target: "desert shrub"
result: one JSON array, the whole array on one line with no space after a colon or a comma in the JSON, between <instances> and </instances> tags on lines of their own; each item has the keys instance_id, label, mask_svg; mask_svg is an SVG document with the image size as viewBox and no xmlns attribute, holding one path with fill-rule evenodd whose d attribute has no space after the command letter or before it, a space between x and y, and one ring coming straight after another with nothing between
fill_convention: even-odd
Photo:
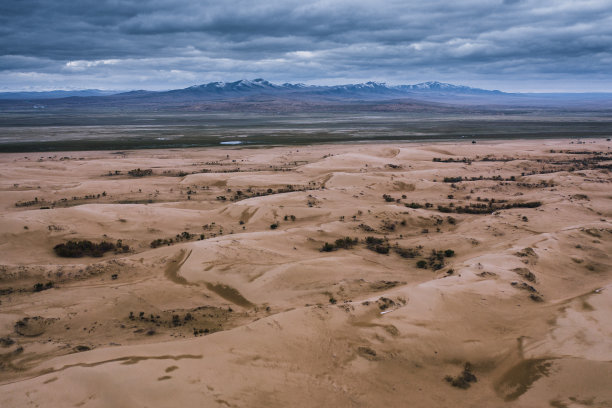
<instances>
[{"instance_id":1,"label":"desert shrub","mask_svg":"<svg viewBox=\"0 0 612 408\"><path fill-rule=\"evenodd\" d=\"M423 260L418 260L416 264L417 267L423 269L427 268L427 261Z\"/></svg>"},{"instance_id":2,"label":"desert shrub","mask_svg":"<svg viewBox=\"0 0 612 408\"><path fill-rule=\"evenodd\" d=\"M383 243L385 239L369 236L365 238L365 241L367 245L379 245Z\"/></svg>"},{"instance_id":3,"label":"desert shrub","mask_svg":"<svg viewBox=\"0 0 612 408\"><path fill-rule=\"evenodd\" d=\"M169 245L173 243L175 241L172 239L163 239L159 238L154 240L150 243L151 248L155 248L159 247L163 245Z\"/></svg>"},{"instance_id":4,"label":"desert shrub","mask_svg":"<svg viewBox=\"0 0 612 408\"><path fill-rule=\"evenodd\" d=\"M432 250L430 255L427 260L427 263L430 268L435 271L436 270L442 269L444 265L444 262L445 252L440 250Z\"/></svg>"},{"instance_id":5,"label":"desert shrub","mask_svg":"<svg viewBox=\"0 0 612 408\"><path fill-rule=\"evenodd\" d=\"M279 224L278 223L274 223L270 225L270 228L273 229L273 230L278 228Z\"/></svg>"},{"instance_id":6,"label":"desert shrub","mask_svg":"<svg viewBox=\"0 0 612 408\"><path fill-rule=\"evenodd\" d=\"M395 231L396 227L396 222L395 222L388 220L384 220L381 225L381 229L388 231Z\"/></svg>"},{"instance_id":7,"label":"desert shrub","mask_svg":"<svg viewBox=\"0 0 612 408\"><path fill-rule=\"evenodd\" d=\"M326 242L321 249L322 252L330 252L339 249L350 249L359 242L357 238L344 237L346 238L341 238L336 240L333 244Z\"/></svg>"},{"instance_id":8,"label":"desert shrub","mask_svg":"<svg viewBox=\"0 0 612 408\"><path fill-rule=\"evenodd\" d=\"M437 208L439 212L446 213L452 213L453 211L453 209L452 208L440 205L439 204Z\"/></svg>"},{"instance_id":9,"label":"desert shrub","mask_svg":"<svg viewBox=\"0 0 612 408\"><path fill-rule=\"evenodd\" d=\"M336 249L334 245L327 242L326 241L320 251L323 252L331 252L335 250Z\"/></svg>"},{"instance_id":10,"label":"desert shrub","mask_svg":"<svg viewBox=\"0 0 612 408\"><path fill-rule=\"evenodd\" d=\"M388 242L381 238L371 237L373 236L368 236L365 240L367 248L378 253L383 254L388 254L390 249Z\"/></svg>"},{"instance_id":11,"label":"desert shrub","mask_svg":"<svg viewBox=\"0 0 612 408\"><path fill-rule=\"evenodd\" d=\"M463 178L460 176L456 177L444 177L443 181L447 183L454 183L463 181Z\"/></svg>"},{"instance_id":12,"label":"desert shrub","mask_svg":"<svg viewBox=\"0 0 612 408\"><path fill-rule=\"evenodd\" d=\"M375 245L374 248L375 252L382 254L388 254L390 249L389 245Z\"/></svg>"},{"instance_id":13,"label":"desert shrub","mask_svg":"<svg viewBox=\"0 0 612 408\"><path fill-rule=\"evenodd\" d=\"M470 387L470 383L477 382L477 378L472 372L472 367L470 363L466 361L463 372L457 376L453 378L452 376L446 376L445 380L455 387L463 389L466 389Z\"/></svg>"},{"instance_id":14,"label":"desert shrub","mask_svg":"<svg viewBox=\"0 0 612 408\"><path fill-rule=\"evenodd\" d=\"M46 284L40 283L36 283L33 288L34 292L38 292L53 288L54 285L53 282L47 282Z\"/></svg>"},{"instance_id":15,"label":"desert shrub","mask_svg":"<svg viewBox=\"0 0 612 408\"><path fill-rule=\"evenodd\" d=\"M453 257L455 254L454 250L450 249L448 249L444 251L444 256L447 257Z\"/></svg>"},{"instance_id":16,"label":"desert shrub","mask_svg":"<svg viewBox=\"0 0 612 408\"><path fill-rule=\"evenodd\" d=\"M396 246L397 247L393 247L393 250L402 257L405 258L415 258L415 257L420 255L421 253L420 249L419 247L411 248L404 248Z\"/></svg>"},{"instance_id":17,"label":"desert shrub","mask_svg":"<svg viewBox=\"0 0 612 408\"><path fill-rule=\"evenodd\" d=\"M336 240L335 242L335 246L336 248L349 249L351 248L358 243L358 238L354 238L346 237L345 238L341 238Z\"/></svg>"},{"instance_id":18,"label":"desert shrub","mask_svg":"<svg viewBox=\"0 0 612 408\"><path fill-rule=\"evenodd\" d=\"M405 203L405 206L409 208L416 209L423 208L423 205L413 202L409 203Z\"/></svg>"},{"instance_id":19,"label":"desert shrub","mask_svg":"<svg viewBox=\"0 0 612 408\"><path fill-rule=\"evenodd\" d=\"M382 196L386 202L395 202L395 199L391 196L387 194L383 194L383 196Z\"/></svg>"}]
</instances>

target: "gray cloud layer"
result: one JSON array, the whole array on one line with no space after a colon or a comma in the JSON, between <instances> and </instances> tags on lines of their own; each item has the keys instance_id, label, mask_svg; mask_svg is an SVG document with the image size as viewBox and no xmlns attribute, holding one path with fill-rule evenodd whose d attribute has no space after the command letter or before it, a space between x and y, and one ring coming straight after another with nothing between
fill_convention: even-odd
<instances>
[{"instance_id":1,"label":"gray cloud layer","mask_svg":"<svg viewBox=\"0 0 612 408\"><path fill-rule=\"evenodd\" d=\"M395 83L411 83L423 80L438 80L513 90L612 90L612 0L467 0L452 2L438 0L418 1L323 0L319 1L231 0L220 1L160 0L143 1L133 0L6 0L0 3L0 90L49 88L164 89L217 80L261 77L278 82L295 81L320 84L369 80L380 80Z\"/></svg>"}]
</instances>

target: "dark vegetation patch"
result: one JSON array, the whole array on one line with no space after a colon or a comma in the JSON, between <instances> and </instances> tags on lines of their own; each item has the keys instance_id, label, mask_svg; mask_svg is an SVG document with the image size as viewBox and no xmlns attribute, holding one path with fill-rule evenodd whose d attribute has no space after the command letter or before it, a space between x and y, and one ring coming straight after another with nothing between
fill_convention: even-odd
<instances>
[{"instance_id":1,"label":"dark vegetation patch","mask_svg":"<svg viewBox=\"0 0 612 408\"><path fill-rule=\"evenodd\" d=\"M88 240L75 241L71 240L68 242L56 245L53 249L58 256L63 257L77 258L84 256L100 257L109 251L115 250L116 246L114 243L103 241L99 243L94 243Z\"/></svg>"},{"instance_id":2,"label":"dark vegetation patch","mask_svg":"<svg viewBox=\"0 0 612 408\"><path fill-rule=\"evenodd\" d=\"M588 196L584 194L575 194L571 196L572 199L581 200L589 200Z\"/></svg>"},{"instance_id":3,"label":"dark vegetation patch","mask_svg":"<svg viewBox=\"0 0 612 408\"><path fill-rule=\"evenodd\" d=\"M387 238L382 238L371 236L367 236L363 241L367 249L377 253L386 255L392 251L404 258L409 259L413 259L422 256L423 247L421 245L408 248L401 247L396 243L393 247L389 242ZM429 268L435 271L443 268L445 264L445 258L449 258L455 256L455 251L451 249L444 250L432 250L428 258L417 261L416 267L425 269ZM340 249L350 249L359 243L359 238L344 237L337 240L333 243L325 242L319 251L324 252L331 252Z\"/></svg>"},{"instance_id":4,"label":"dark vegetation patch","mask_svg":"<svg viewBox=\"0 0 612 408\"><path fill-rule=\"evenodd\" d=\"M528 269L526 268L514 268L512 271L518 274L530 282L535 282L536 278L535 274Z\"/></svg>"},{"instance_id":5,"label":"dark vegetation patch","mask_svg":"<svg viewBox=\"0 0 612 408\"><path fill-rule=\"evenodd\" d=\"M366 232L374 232L375 230L371 227L368 225L361 223L363 224L359 224L359 228Z\"/></svg>"},{"instance_id":6,"label":"dark vegetation patch","mask_svg":"<svg viewBox=\"0 0 612 408\"><path fill-rule=\"evenodd\" d=\"M44 284L39 282L34 285L33 290L34 292L38 292L50 289L54 287L54 283L50 281Z\"/></svg>"},{"instance_id":7,"label":"dark vegetation patch","mask_svg":"<svg viewBox=\"0 0 612 408\"><path fill-rule=\"evenodd\" d=\"M142 311L138 312L130 311L127 318L131 325L131 329L137 329L133 333L143 334L147 336L154 336L161 328L172 329L173 333L175 331L191 333L195 336L205 335L219 331L224 330L224 323L228 323L233 315L231 308L226 309L212 306L202 306L188 310L171 310L147 312Z\"/></svg>"},{"instance_id":8,"label":"dark vegetation patch","mask_svg":"<svg viewBox=\"0 0 612 408\"><path fill-rule=\"evenodd\" d=\"M472 369L473 371L472 365L468 362L466 362L463 371L458 375L454 377L447 375L444 379L453 386L462 389L468 389L471 385L471 383L477 382L477 377L473 374Z\"/></svg>"},{"instance_id":9,"label":"dark vegetation patch","mask_svg":"<svg viewBox=\"0 0 612 408\"><path fill-rule=\"evenodd\" d=\"M530 247L527 247L515 253L516 256L521 257L529 257L536 258L538 257L534 250Z\"/></svg>"},{"instance_id":10,"label":"dark vegetation patch","mask_svg":"<svg viewBox=\"0 0 612 408\"><path fill-rule=\"evenodd\" d=\"M186 231L185 231L172 238L160 239L153 240L150 244L150 248L155 248L166 245L169 246L173 244L185 241L188 241L194 238L198 234L192 234ZM203 234L200 235L200 240L205 238Z\"/></svg>"},{"instance_id":11,"label":"dark vegetation patch","mask_svg":"<svg viewBox=\"0 0 612 408\"><path fill-rule=\"evenodd\" d=\"M15 207L23 207L40 206L40 209L48 209L53 208L58 206L63 207L68 207L80 204L81 201L91 200L103 198L107 196L107 194L104 190L104 192L95 194L88 194L81 196L74 196L70 198L63 198L56 200L51 201L44 199L36 197L32 200L26 201L19 201L15 203Z\"/></svg>"},{"instance_id":12,"label":"dark vegetation patch","mask_svg":"<svg viewBox=\"0 0 612 408\"><path fill-rule=\"evenodd\" d=\"M359 348L358 346L357 352L360 356L372 361L378 359L376 351L369 347L364 346L360 346Z\"/></svg>"},{"instance_id":13,"label":"dark vegetation patch","mask_svg":"<svg viewBox=\"0 0 612 408\"><path fill-rule=\"evenodd\" d=\"M390 246L387 240L385 239L369 236L365 238L366 247L371 250L381 254L389 254Z\"/></svg>"},{"instance_id":14,"label":"dark vegetation patch","mask_svg":"<svg viewBox=\"0 0 612 408\"><path fill-rule=\"evenodd\" d=\"M543 300L542 296L534 286L530 285L525 282L518 282L514 281L510 283L514 287L521 290L526 290L524 291L530 292L529 297L532 301L537 302L543 302Z\"/></svg>"},{"instance_id":15,"label":"dark vegetation patch","mask_svg":"<svg viewBox=\"0 0 612 408\"><path fill-rule=\"evenodd\" d=\"M454 250L450 249L444 250L438 250L432 249L431 254L425 259L418 260L416 264L417 268L425 269L429 268L435 271L442 269L445 265L445 258L453 257L455 254Z\"/></svg>"},{"instance_id":16,"label":"dark vegetation patch","mask_svg":"<svg viewBox=\"0 0 612 408\"><path fill-rule=\"evenodd\" d=\"M404 258L414 258L421 255L421 254L423 247L420 245L416 247L406 248L395 246L393 247L393 251L399 255Z\"/></svg>"},{"instance_id":17,"label":"dark vegetation patch","mask_svg":"<svg viewBox=\"0 0 612 408\"><path fill-rule=\"evenodd\" d=\"M494 277L498 275L494 272L484 271L475 275L485 278L492 277Z\"/></svg>"},{"instance_id":18,"label":"dark vegetation patch","mask_svg":"<svg viewBox=\"0 0 612 408\"><path fill-rule=\"evenodd\" d=\"M380 280L382 281L378 281L370 283L370 288L373 290L379 291L383 290L387 290L397 286L398 285L402 284L402 282L396 281L384 281Z\"/></svg>"},{"instance_id":19,"label":"dark vegetation patch","mask_svg":"<svg viewBox=\"0 0 612 408\"><path fill-rule=\"evenodd\" d=\"M336 240L335 242L331 244L326 241L321 249L322 252L331 252L340 249L350 249L354 247L359 242L358 238L344 237L346 238L341 238Z\"/></svg>"},{"instance_id":20,"label":"dark vegetation patch","mask_svg":"<svg viewBox=\"0 0 612 408\"><path fill-rule=\"evenodd\" d=\"M0 346L3 347L9 347L15 343L15 341L9 337L4 337L0 338Z\"/></svg>"},{"instance_id":21,"label":"dark vegetation patch","mask_svg":"<svg viewBox=\"0 0 612 408\"><path fill-rule=\"evenodd\" d=\"M54 319L49 319L38 316L33 317L26 317L20 320L15 323L14 328L15 332L23 336L28 337L34 337L38 336L42 334L46 331L46 327L53 323Z\"/></svg>"},{"instance_id":22,"label":"dark vegetation patch","mask_svg":"<svg viewBox=\"0 0 612 408\"><path fill-rule=\"evenodd\" d=\"M138 169L129 170L127 174L133 177L141 177L150 176L154 173L152 169L144 169L136 168Z\"/></svg>"},{"instance_id":23,"label":"dark vegetation patch","mask_svg":"<svg viewBox=\"0 0 612 408\"><path fill-rule=\"evenodd\" d=\"M445 213L455 213L478 214L490 214L497 211L518 208L536 208L541 206L542 202L538 201L526 202L502 203L497 203L493 200L487 204L481 203L471 203L465 206L455 206L452 204L447 206L443 205L437 205L437 211Z\"/></svg>"}]
</instances>

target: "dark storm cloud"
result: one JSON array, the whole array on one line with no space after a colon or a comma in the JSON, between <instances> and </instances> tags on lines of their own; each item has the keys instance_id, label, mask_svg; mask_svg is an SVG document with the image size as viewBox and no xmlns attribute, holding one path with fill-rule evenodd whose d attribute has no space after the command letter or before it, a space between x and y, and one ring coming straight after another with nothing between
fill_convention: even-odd
<instances>
[{"instance_id":1,"label":"dark storm cloud","mask_svg":"<svg viewBox=\"0 0 612 408\"><path fill-rule=\"evenodd\" d=\"M454 3L440 0L420 1L290 1L226 0L222 1L158 0L149 1L117 0L83 0L76 2L64 0L4 0L0 5L0 88L50 87L151 88L168 88L213 80L227 80L259 76L278 81L322 82L379 79L397 83L428 79L464 81L498 81L500 87L526 78L581 82L586 86L596 80L610 83L612 76L609 67L612 62L612 0L467 0Z\"/></svg>"}]
</instances>

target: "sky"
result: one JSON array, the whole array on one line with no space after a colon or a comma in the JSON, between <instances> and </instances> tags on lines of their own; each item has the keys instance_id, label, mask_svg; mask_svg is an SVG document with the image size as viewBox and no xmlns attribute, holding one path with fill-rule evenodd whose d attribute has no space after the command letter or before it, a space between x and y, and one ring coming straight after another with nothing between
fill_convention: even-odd
<instances>
[{"instance_id":1,"label":"sky","mask_svg":"<svg viewBox=\"0 0 612 408\"><path fill-rule=\"evenodd\" d=\"M437 81L514 92L567 92L612 91L612 0L357 0L285 1L269 0L1 0L0 5L0 91L68 89L149 90L174 89L215 81L264 78L270 81L327 85L377 81L395 85Z\"/></svg>"}]
</instances>

